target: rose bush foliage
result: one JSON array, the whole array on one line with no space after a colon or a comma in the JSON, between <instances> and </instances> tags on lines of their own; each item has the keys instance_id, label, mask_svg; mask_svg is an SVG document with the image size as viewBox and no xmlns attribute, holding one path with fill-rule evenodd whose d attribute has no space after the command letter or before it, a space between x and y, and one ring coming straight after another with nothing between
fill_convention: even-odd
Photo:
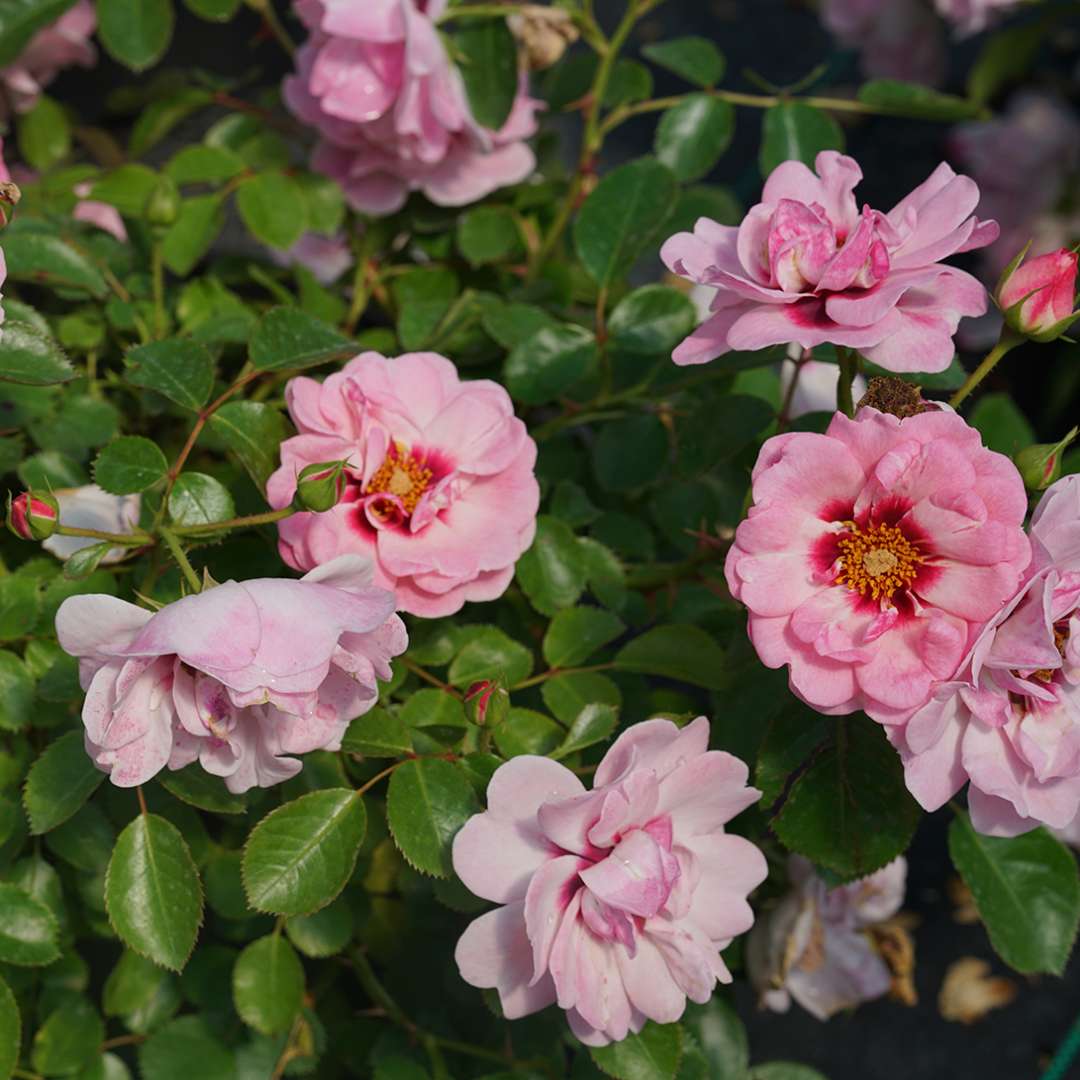
<instances>
[{"instance_id":1,"label":"rose bush foliage","mask_svg":"<svg viewBox=\"0 0 1080 1080\"><path fill-rule=\"evenodd\" d=\"M819 17L870 79L850 95L822 66L794 86L750 92L724 70L723 37L655 40L651 0L534 4L423 0L191 0L76 0L13 0L0 6L0 282L0 467L10 496L0 564L0 1077L380 1077L611 1076L625 1080L818 1076L746 1044L729 985L743 981L774 1012L797 1005L819 1019L884 996L911 1002L913 937L903 912L907 848L923 812L950 815L949 851L1003 960L1023 973L1064 971L1080 917L1080 881L1070 852L1080 821L1080 501L1064 408L1030 420L987 380L1015 349L1067 398L1076 308L1075 111L1044 87L1008 92L1058 17L1029 3L825 0ZM883 213L856 193L889 186L850 153L839 118L856 125L920 124L951 156ZM168 52L175 19L251 39L254 59L214 73L174 65ZM104 56L136 74L89 117L66 87ZM736 192L718 183L736 127L759 134L759 175ZM944 93L951 39L985 34L963 95ZM610 154L614 140L637 129L653 142L649 155Z\"/></svg>"}]
</instances>

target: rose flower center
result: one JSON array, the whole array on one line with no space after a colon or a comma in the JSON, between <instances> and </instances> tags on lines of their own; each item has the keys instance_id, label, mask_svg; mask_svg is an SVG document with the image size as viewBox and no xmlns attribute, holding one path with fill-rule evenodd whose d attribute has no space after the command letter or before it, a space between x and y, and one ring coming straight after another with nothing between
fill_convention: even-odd
<instances>
[{"instance_id":1,"label":"rose flower center","mask_svg":"<svg viewBox=\"0 0 1080 1080\"><path fill-rule=\"evenodd\" d=\"M398 498L406 515L411 515L431 483L433 472L424 460L400 443L392 443L383 462L370 479L364 491L366 495L390 494Z\"/></svg>"},{"instance_id":2,"label":"rose flower center","mask_svg":"<svg viewBox=\"0 0 1080 1080\"><path fill-rule=\"evenodd\" d=\"M925 561L923 556L897 526L885 524L874 525L864 530L853 521L845 522L848 531L838 542L842 568L835 581L864 596L869 595L873 600L890 599L897 590L907 588L917 578L919 565Z\"/></svg>"}]
</instances>

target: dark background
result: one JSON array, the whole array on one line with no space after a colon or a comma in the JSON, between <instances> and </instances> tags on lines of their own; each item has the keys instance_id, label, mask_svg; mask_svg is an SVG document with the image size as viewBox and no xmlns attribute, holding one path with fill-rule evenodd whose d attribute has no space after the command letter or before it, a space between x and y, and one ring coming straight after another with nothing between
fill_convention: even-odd
<instances>
[{"instance_id":1,"label":"dark background","mask_svg":"<svg viewBox=\"0 0 1080 1080\"><path fill-rule=\"evenodd\" d=\"M962 955L990 960L995 974L1010 974L990 950L983 927L957 924L943 889L952 872L944 839L950 813L946 810L925 818L910 853L907 910L917 915L917 1008L880 1000L823 1024L795 1006L784 1016L757 1011L749 985L740 980L735 998L748 1029L754 1062L788 1059L813 1065L835 1080L1034 1080L1080 1012L1080 963L1074 960L1065 978L1011 976L1021 989L1015 1001L970 1027L942 1020L936 1001L946 967ZM647 40L692 33L712 38L727 56L729 88L756 91L742 73L749 67L777 85L795 82L824 61L829 68L815 92L852 86L859 80L856 59L849 53L839 53L807 4L772 0L668 0L641 25L627 55ZM847 125L848 151L859 160L866 178L858 191L862 200L886 209L922 180L944 156L945 125L862 117ZM202 22L178 5L176 36L162 66L204 70L225 76L254 75L240 93L278 81L290 68L279 47L262 33L258 18L246 9L226 26ZM1029 346L1009 357L992 379L990 388L1012 391L1043 438L1055 438L1076 419L1076 391L1080 383L1080 347ZM110 90L141 80L103 55L95 70L69 70L54 83L49 93L77 108L84 122L111 124L105 101ZM708 181L729 185L746 206L754 202L761 183L757 165L761 114L740 108L735 142ZM649 151L656 117L633 121L618 130L605 151L605 167ZM1067 57L1068 46L1080 41L1080 28L1060 36L1038 77L1065 87L1077 54ZM962 92L964 71L978 51L978 41L958 44L951 51L950 89ZM656 70L656 94L679 93L686 87ZM162 157L199 130L182 127L160 152ZM605 15L622 10L622 0L598 4ZM294 37L302 37L301 27L289 21ZM1080 1078L1080 1059L1069 1075ZM561 129L572 137L572 120Z\"/></svg>"}]
</instances>

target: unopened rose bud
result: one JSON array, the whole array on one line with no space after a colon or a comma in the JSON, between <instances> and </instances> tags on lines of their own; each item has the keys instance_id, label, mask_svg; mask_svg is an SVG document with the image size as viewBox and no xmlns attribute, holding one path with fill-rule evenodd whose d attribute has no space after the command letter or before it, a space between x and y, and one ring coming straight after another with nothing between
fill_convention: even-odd
<instances>
[{"instance_id":1,"label":"unopened rose bud","mask_svg":"<svg viewBox=\"0 0 1080 1080\"><path fill-rule=\"evenodd\" d=\"M1040 342L1051 341L1061 336L1080 315L1075 309L1078 257L1076 252L1063 249L1024 261L1024 251L1005 269L998 285L996 299L1008 326L1017 332Z\"/></svg>"},{"instance_id":2,"label":"unopened rose bud","mask_svg":"<svg viewBox=\"0 0 1080 1080\"><path fill-rule=\"evenodd\" d=\"M347 478L345 460L309 464L298 475L294 505L296 509L314 512L324 512L336 506L344 493Z\"/></svg>"},{"instance_id":3,"label":"unopened rose bud","mask_svg":"<svg viewBox=\"0 0 1080 1080\"><path fill-rule=\"evenodd\" d=\"M168 175L161 175L147 199L144 209L144 217L149 225L163 229L171 227L177 220L180 210L180 192L175 182Z\"/></svg>"},{"instance_id":4,"label":"unopened rose bud","mask_svg":"<svg viewBox=\"0 0 1080 1080\"><path fill-rule=\"evenodd\" d=\"M508 714L510 705L509 692L496 680L485 680L472 684L465 694L464 703L468 720L477 726L492 728L502 723Z\"/></svg>"},{"instance_id":5,"label":"unopened rose bud","mask_svg":"<svg viewBox=\"0 0 1080 1080\"><path fill-rule=\"evenodd\" d=\"M578 39L579 32L568 12L561 9L537 5L525 5L516 10L507 20L509 27L524 48L530 69L542 70L552 66L561 58L567 47Z\"/></svg>"},{"instance_id":6,"label":"unopened rose bud","mask_svg":"<svg viewBox=\"0 0 1080 1080\"><path fill-rule=\"evenodd\" d=\"M59 524L59 507L57 501L52 495L44 493L24 492L12 499L9 493L7 519L8 527L13 534L24 540L40 541L47 539L55 533Z\"/></svg>"},{"instance_id":7,"label":"unopened rose bud","mask_svg":"<svg viewBox=\"0 0 1080 1080\"><path fill-rule=\"evenodd\" d=\"M1014 461L1024 481L1026 488L1031 491L1042 491L1061 477L1062 457L1065 449L1074 441L1080 429L1074 427L1058 444L1040 444L1032 445L1018 452L1014 457Z\"/></svg>"}]
</instances>

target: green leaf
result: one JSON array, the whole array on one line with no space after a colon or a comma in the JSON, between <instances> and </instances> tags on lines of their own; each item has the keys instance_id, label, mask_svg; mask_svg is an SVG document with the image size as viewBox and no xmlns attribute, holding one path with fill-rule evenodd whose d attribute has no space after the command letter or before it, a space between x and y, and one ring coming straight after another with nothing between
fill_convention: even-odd
<instances>
[{"instance_id":1,"label":"green leaf","mask_svg":"<svg viewBox=\"0 0 1080 1080\"><path fill-rule=\"evenodd\" d=\"M886 865L908 846L920 818L920 809L906 789L900 759L887 740L881 726L861 716L831 720L826 723L827 736L790 783L783 804L772 820L773 830L786 847L833 871L842 880L847 881L868 875Z\"/></svg>"},{"instance_id":2,"label":"green leaf","mask_svg":"<svg viewBox=\"0 0 1080 1080\"><path fill-rule=\"evenodd\" d=\"M272 170L255 175L241 184L236 193L236 205L244 224L255 238L274 248L287 249L297 242L307 227L306 208L302 190L294 180L283 172Z\"/></svg>"},{"instance_id":3,"label":"green leaf","mask_svg":"<svg viewBox=\"0 0 1080 1080\"><path fill-rule=\"evenodd\" d=\"M596 651L622 634L626 627L620 618L603 609L588 607L574 607L559 611L549 625L543 640L543 655L551 668L574 666L581 664Z\"/></svg>"},{"instance_id":4,"label":"green leaf","mask_svg":"<svg viewBox=\"0 0 1080 1080\"><path fill-rule=\"evenodd\" d=\"M89 1000L81 996L64 997L59 1006L51 1012L35 1034L31 1051L31 1062L35 1070L48 1076L69 1075L89 1064L100 1053L99 1047L105 1036L104 1022Z\"/></svg>"},{"instance_id":5,"label":"green leaf","mask_svg":"<svg viewBox=\"0 0 1080 1080\"><path fill-rule=\"evenodd\" d=\"M127 163L111 171L94 183L90 193L90 198L113 205L120 213L129 217L142 218L148 200L158 183L158 176L153 169L139 163Z\"/></svg>"},{"instance_id":6,"label":"green leaf","mask_svg":"<svg viewBox=\"0 0 1080 1080\"><path fill-rule=\"evenodd\" d=\"M735 109L729 102L704 94L690 96L663 114L657 128L654 148L659 161L670 168L680 181L698 180L710 172L731 144L735 128Z\"/></svg>"},{"instance_id":7,"label":"green leaf","mask_svg":"<svg viewBox=\"0 0 1080 1080\"><path fill-rule=\"evenodd\" d=\"M452 44L473 116L479 124L494 131L501 130L511 111L518 87L517 44L503 17L470 22L452 35Z\"/></svg>"},{"instance_id":8,"label":"green leaf","mask_svg":"<svg viewBox=\"0 0 1080 1080\"><path fill-rule=\"evenodd\" d=\"M214 361L206 347L190 340L176 338L144 344L131 349L125 357L125 379L130 383L161 393L180 406L196 411L202 408L208 399L214 383Z\"/></svg>"},{"instance_id":9,"label":"green leaf","mask_svg":"<svg viewBox=\"0 0 1080 1080\"><path fill-rule=\"evenodd\" d=\"M0 337L0 380L39 386L66 382L76 377L76 372L53 337L26 323L10 320L5 322Z\"/></svg>"},{"instance_id":10,"label":"green leaf","mask_svg":"<svg viewBox=\"0 0 1080 1080\"><path fill-rule=\"evenodd\" d=\"M235 516L234 501L228 489L219 481L210 476L194 472L185 472L178 477L168 499L169 516L176 525L183 526L209 525L228 520Z\"/></svg>"},{"instance_id":11,"label":"green leaf","mask_svg":"<svg viewBox=\"0 0 1080 1080\"><path fill-rule=\"evenodd\" d=\"M667 464L669 449L669 437L666 429L658 417L650 413L643 413L605 424L593 444L592 453L593 471L600 486L607 491L631 491L645 486L656 480Z\"/></svg>"},{"instance_id":12,"label":"green leaf","mask_svg":"<svg viewBox=\"0 0 1080 1080\"><path fill-rule=\"evenodd\" d=\"M31 835L39 835L57 827L77 812L104 779L104 774L94 766L86 752L82 731L69 731L53 741L36 760L27 777L24 793L24 804L29 818Z\"/></svg>"},{"instance_id":13,"label":"green leaf","mask_svg":"<svg viewBox=\"0 0 1080 1080\"><path fill-rule=\"evenodd\" d=\"M534 607L543 614L551 615L576 603L584 590L586 582L586 570L583 554L572 531L562 520L542 514L537 520L536 534L532 545L518 561L516 569L516 579Z\"/></svg>"},{"instance_id":14,"label":"green leaf","mask_svg":"<svg viewBox=\"0 0 1080 1080\"><path fill-rule=\"evenodd\" d=\"M940 92L919 84L890 79L875 79L863 84L859 89L857 96L859 101L887 111L892 115L920 119L942 121L956 121L970 119L979 115L982 108L977 102Z\"/></svg>"},{"instance_id":15,"label":"green leaf","mask_svg":"<svg viewBox=\"0 0 1080 1080\"><path fill-rule=\"evenodd\" d=\"M237 1012L246 1024L265 1035L271 1035L287 1031L302 1007L305 982L303 966L292 947L280 932L255 940L245 948L236 961L232 981L234 1002Z\"/></svg>"},{"instance_id":16,"label":"green leaf","mask_svg":"<svg viewBox=\"0 0 1080 1080\"><path fill-rule=\"evenodd\" d=\"M262 371L295 370L331 362L340 362L356 354L359 350L358 346L326 323L296 308L278 307L272 309L261 318L252 336L250 347L250 358L254 367Z\"/></svg>"},{"instance_id":17,"label":"green leaf","mask_svg":"<svg viewBox=\"0 0 1080 1080\"><path fill-rule=\"evenodd\" d=\"M340 897L330 905L311 915L290 918L285 925L286 932L293 945L306 956L318 959L332 956L340 952L351 940L355 926L353 914L346 897Z\"/></svg>"},{"instance_id":18,"label":"green leaf","mask_svg":"<svg viewBox=\"0 0 1080 1080\"><path fill-rule=\"evenodd\" d=\"M555 717L567 725L573 724L583 710L590 704L601 703L617 708L621 706L621 694L617 685L605 675L593 672L580 672L552 676L541 685L541 693L545 704Z\"/></svg>"},{"instance_id":19,"label":"green leaf","mask_svg":"<svg viewBox=\"0 0 1080 1080\"><path fill-rule=\"evenodd\" d=\"M614 662L618 670L661 676L712 689L721 689L724 684L725 655L723 651L704 630L692 625L667 624L655 627L631 641L617 653Z\"/></svg>"},{"instance_id":20,"label":"green leaf","mask_svg":"<svg viewBox=\"0 0 1080 1080\"><path fill-rule=\"evenodd\" d=\"M601 1047L590 1047L589 1052L593 1061L603 1072L617 1080L674 1080L681 1056L682 1032L677 1023L660 1025L649 1021L639 1034L630 1033L624 1040Z\"/></svg>"},{"instance_id":21,"label":"green leaf","mask_svg":"<svg viewBox=\"0 0 1080 1080\"><path fill-rule=\"evenodd\" d=\"M634 354L657 356L666 356L692 331L697 321L693 304L685 294L663 285L647 285L630 293L617 304L607 323L612 345L618 350Z\"/></svg>"},{"instance_id":22,"label":"green leaf","mask_svg":"<svg viewBox=\"0 0 1080 1080\"><path fill-rule=\"evenodd\" d=\"M60 955L58 940L58 925L55 917L44 903L14 884L0 883L0 911L4 912L0 924L0 961L18 966L41 966L53 963Z\"/></svg>"},{"instance_id":23,"label":"green leaf","mask_svg":"<svg viewBox=\"0 0 1080 1080\"><path fill-rule=\"evenodd\" d=\"M224 199L217 193L193 197L183 200L177 220L165 235L162 247L164 262L171 271L184 278L207 253L225 225Z\"/></svg>"},{"instance_id":24,"label":"green leaf","mask_svg":"<svg viewBox=\"0 0 1080 1080\"><path fill-rule=\"evenodd\" d=\"M435 333L461 291L458 280L454 272L441 268L420 268L401 274L394 283L392 291L398 306L397 332L402 347L408 351L423 348Z\"/></svg>"},{"instance_id":25,"label":"green leaf","mask_svg":"<svg viewBox=\"0 0 1080 1080\"><path fill-rule=\"evenodd\" d=\"M0 579L0 641L10 641L23 638L38 620L40 601L37 582L30 578L10 575Z\"/></svg>"},{"instance_id":26,"label":"green leaf","mask_svg":"<svg viewBox=\"0 0 1080 1080\"><path fill-rule=\"evenodd\" d=\"M970 890L996 953L1015 970L1025 974L1063 974L1076 937L1080 910L1080 884L1075 857L1063 844L1041 828L1013 838L988 837L975 832L967 814L960 811L950 826L948 840L951 859Z\"/></svg>"},{"instance_id":27,"label":"green leaf","mask_svg":"<svg viewBox=\"0 0 1080 1080\"><path fill-rule=\"evenodd\" d=\"M410 733L403 722L396 716L385 709L378 707L352 721L342 739L342 748L345 752L362 754L371 757L400 757L411 753L413 749Z\"/></svg>"},{"instance_id":28,"label":"green leaf","mask_svg":"<svg viewBox=\"0 0 1080 1080\"><path fill-rule=\"evenodd\" d=\"M458 221L456 238L458 248L467 261L474 267L499 262L521 252L522 244L520 232L512 211L508 208L497 206L481 206L466 212Z\"/></svg>"},{"instance_id":29,"label":"green leaf","mask_svg":"<svg viewBox=\"0 0 1080 1080\"><path fill-rule=\"evenodd\" d=\"M1010 26L985 38L976 61L969 71L967 81L967 96L973 102L980 104L988 103L1003 86L1026 73L1050 25L1048 21L1036 20L1029 23Z\"/></svg>"},{"instance_id":30,"label":"green leaf","mask_svg":"<svg viewBox=\"0 0 1080 1080\"><path fill-rule=\"evenodd\" d=\"M93 465L95 482L104 490L113 494L122 495L142 492L164 479L168 471L168 463L160 447L149 439L139 436L122 436L109 443L99 453Z\"/></svg>"},{"instance_id":31,"label":"green leaf","mask_svg":"<svg viewBox=\"0 0 1080 1080\"><path fill-rule=\"evenodd\" d=\"M105 877L105 903L111 925L125 944L134 951L160 965L175 971L182 970L193 949L203 914L203 898L198 872L185 840L175 825L155 814L140 814L120 833Z\"/></svg>"},{"instance_id":32,"label":"green leaf","mask_svg":"<svg viewBox=\"0 0 1080 1080\"><path fill-rule=\"evenodd\" d=\"M237 1080L232 1052L225 1047L212 1032L202 1017L191 1015L177 1018L154 1033L138 1049L140 1076L157 1080L192 1080L193 1063L197 1063L197 1080Z\"/></svg>"},{"instance_id":33,"label":"green leaf","mask_svg":"<svg viewBox=\"0 0 1080 1080\"><path fill-rule=\"evenodd\" d=\"M673 72L687 81L703 88L712 88L723 78L726 65L724 57L710 40L695 36L687 36L646 45L642 50L642 54L651 61Z\"/></svg>"},{"instance_id":34,"label":"green leaf","mask_svg":"<svg viewBox=\"0 0 1080 1080\"><path fill-rule=\"evenodd\" d=\"M112 550L112 545L108 542L102 542L79 549L65 560L63 574L65 578L74 581L83 579L95 572L102 561Z\"/></svg>"},{"instance_id":35,"label":"green leaf","mask_svg":"<svg viewBox=\"0 0 1080 1080\"><path fill-rule=\"evenodd\" d=\"M130 950L125 950L106 980L102 994L102 1007L106 1016L122 1018L125 1025L130 1031L145 1034L170 1018L181 1004L177 977Z\"/></svg>"},{"instance_id":36,"label":"green leaf","mask_svg":"<svg viewBox=\"0 0 1080 1080\"><path fill-rule=\"evenodd\" d=\"M452 872L451 843L455 834L479 808L471 785L459 768L450 762L436 758L418 758L406 762L391 774L387 795L387 814L389 827L397 846L409 864L419 871L437 877L448 877Z\"/></svg>"},{"instance_id":37,"label":"green leaf","mask_svg":"<svg viewBox=\"0 0 1080 1080\"><path fill-rule=\"evenodd\" d=\"M106 281L99 269L83 251L59 235L55 227L36 219L25 218L14 221L4 232L3 248L6 260L8 275L13 279L27 281L38 286L70 287L82 290L100 299L107 293Z\"/></svg>"},{"instance_id":38,"label":"green leaf","mask_svg":"<svg viewBox=\"0 0 1080 1080\"><path fill-rule=\"evenodd\" d=\"M449 682L455 686L466 687L479 680L501 678L508 686L528 678L533 666L532 653L524 646L510 638L501 630L493 626L484 626L466 643L450 665L448 675Z\"/></svg>"},{"instance_id":39,"label":"green leaf","mask_svg":"<svg viewBox=\"0 0 1080 1080\"><path fill-rule=\"evenodd\" d=\"M627 58L620 58L616 62L612 70L603 98L603 106L610 108L645 100L652 96L653 88L653 79L651 71L643 64Z\"/></svg>"},{"instance_id":40,"label":"green leaf","mask_svg":"<svg viewBox=\"0 0 1080 1080\"><path fill-rule=\"evenodd\" d=\"M171 0L97 0L98 35L107 52L115 59L135 71L142 71L154 64L162 57L168 47L173 32L174 14Z\"/></svg>"},{"instance_id":41,"label":"green leaf","mask_svg":"<svg viewBox=\"0 0 1080 1080\"><path fill-rule=\"evenodd\" d=\"M198 110L213 103L215 97L209 90L193 87L183 87L175 93L151 102L138 116L132 128L129 143L129 153L135 157L140 157L160 142L180 123Z\"/></svg>"},{"instance_id":42,"label":"green leaf","mask_svg":"<svg viewBox=\"0 0 1080 1080\"><path fill-rule=\"evenodd\" d=\"M20 1014L17 1002L6 982L0 977L0 1076L7 1080L11 1075L18 1061L22 1027Z\"/></svg>"},{"instance_id":43,"label":"green leaf","mask_svg":"<svg viewBox=\"0 0 1080 1080\"><path fill-rule=\"evenodd\" d=\"M237 12L243 0L184 0L185 6L195 14L210 21L223 22L230 20Z\"/></svg>"},{"instance_id":44,"label":"green leaf","mask_svg":"<svg viewBox=\"0 0 1080 1080\"><path fill-rule=\"evenodd\" d=\"M245 846L242 866L245 892L251 907L260 911L290 916L312 913L330 903L340 892L352 873L366 830L366 813L363 802L351 789L327 788L309 793L278 808L263 818L251 833Z\"/></svg>"},{"instance_id":45,"label":"green leaf","mask_svg":"<svg viewBox=\"0 0 1080 1080\"><path fill-rule=\"evenodd\" d=\"M115 831L102 810L94 803L87 803L65 822L48 833L45 839L46 847L54 854L78 869L94 874L104 874L116 839Z\"/></svg>"},{"instance_id":46,"label":"green leaf","mask_svg":"<svg viewBox=\"0 0 1080 1080\"><path fill-rule=\"evenodd\" d=\"M245 164L240 157L226 148L201 145L190 145L184 147L170 159L165 171L177 185L204 183L223 183L244 172ZM142 202L149 194L148 190Z\"/></svg>"},{"instance_id":47,"label":"green leaf","mask_svg":"<svg viewBox=\"0 0 1080 1080\"><path fill-rule=\"evenodd\" d=\"M764 113L759 163L761 174L766 177L784 160L799 160L812 167L817 154L826 149L840 150L844 149L844 135L838 124L829 114L800 102L786 102L771 107Z\"/></svg>"},{"instance_id":48,"label":"green leaf","mask_svg":"<svg viewBox=\"0 0 1080 1080\"><path fill-rule=\"evenodd\" d=\"M1011 457L1017 451L1036 442L1036 434L1030 423L1009 395L1005 393L990 393L979 398L969 417L969 423L981 433L983 441L988 448Z\"/></svg>"},{"instance_id":49,"label":"green leaf","mask_svg":"<svg viewBox=\"0 0 1080 1080\"><path fill-rule=\"evenodd\" d=\"M671 170L656 160L642 158L615 169L600 182L582 206L574 226L575 249L587 272L601 286L607 287L623 277L646 250L654 247L677 198L677 181Z\"/></svg>"},{"instance_id":50,"label":"green leaf","mask_svg":"<svg viewBox=\"0 0 1080 1080\"><path fill-rule=\"evenodd\" d=\"M21 658L8 650L0 650L0 730L17 731L28 725L34 696L34 681Z\"/></svg>"},{"instance_id":51,"label":"green leaf","mask_svg":"<svg viewBox=\"0 0 1080 1080\"><path fill-rule=\"evenodd\" d=\"M247 810L247 796L231 793L226 787L223 779L206 772L197 762L179 770L159 773L157 779L166 790L184 802L211 813L240 814Z\"/></svg>"},{"instance_id":52,"label":"green leaf","mask_svg":"<svg viewBox=\"0 0 1080 1080\"><path fill-rule=\"evenodd\" d=\"M75 4L75 0L5 0L0 6L0 65L6 66L16 59L37 31L54 22Z\"/></svg>"},{"instance_id":53,"label":"green leaf","mask_svg":"<svg viewBox=\"0 0 1080 1080\"><path fill-rule=\"evenodd\" d=\"M574 721L564 740L550 755L556 761L609 738L618 723L618 711L610 705L595 703L586 706Z\"/></svg>"},{"instance_id":54,"label":"green leaf","mask_svg":"<svg viewBox=\"0 0 1080 1080\"><path fill-rule=\"evenodd\" d=\"M676 468L679 474L688 478L696 478L735 456L754 440L775 418L774 408L761 398L746 394L725 394L719 397L703 396L698 405L678 420L678 449Z\"/></svg>"},{"instance_id":55,"label":"green leaf","mask_svg":"<svg viewBox=\"0 0 1080 1080\"><path fill-rule=\"evenodd\" d=\"M705 1005L689 1003L682 1019L683 1026L694 1039L708 1065L708 1076L720 1080L744 1080L749 1066L749 1049L746 1031L736 1012L727 1001L715 996Z\"/></svg>"},{"instance_id":56,"label":"green leaf","mask_svg":"<svg viewBox=\"0 0 1080 1080\"><path fill-rule=\"evenodd\" d=\"M591 332L572 324L543 326L534 334L514 346L506 361L504 375L508 390L514 398L526 404L542 404L557 398L587 374L596 360L596 340Z\"/></svg>"},{"instance_id":57,"label":"green leaf","mask_svg":"<svg viewBox=\"0 0 1080 1080\"><path fill-rule=\"evenodd\" d=\"M549 717L530 709L512 707L506 719L495 729L494 736L495 743L500 753L507 758L524 754L548 755L564 741L566 733L563 727Z\"/></svg>"},{"instance_id":58,"label":"green leaf","mask_svg":"<svg viewBox=\"0 0 1080 1080\"><path fill-rule=\"evenodd\" d=\"M17 141L20 153L27 163L35 169L45 172L55 167L69 155L71 148L71 128L65 109L51 97L41 95L30 111L19 116L17 127Z\"/></svg>"},{"instance_id":59,"label":"green leaf","mask_svg":"<svg viewBox=\"0 0 1080 1080\"><path fill-rule=\"evenodd\" d=\"M285 437L285 427L280 413L264 403L242 401L226 403L211 417L208 427L226 448L234 453L260 489L264 488L266 481L278 465L278 447Z\"/></svg>"}]
</instances>

